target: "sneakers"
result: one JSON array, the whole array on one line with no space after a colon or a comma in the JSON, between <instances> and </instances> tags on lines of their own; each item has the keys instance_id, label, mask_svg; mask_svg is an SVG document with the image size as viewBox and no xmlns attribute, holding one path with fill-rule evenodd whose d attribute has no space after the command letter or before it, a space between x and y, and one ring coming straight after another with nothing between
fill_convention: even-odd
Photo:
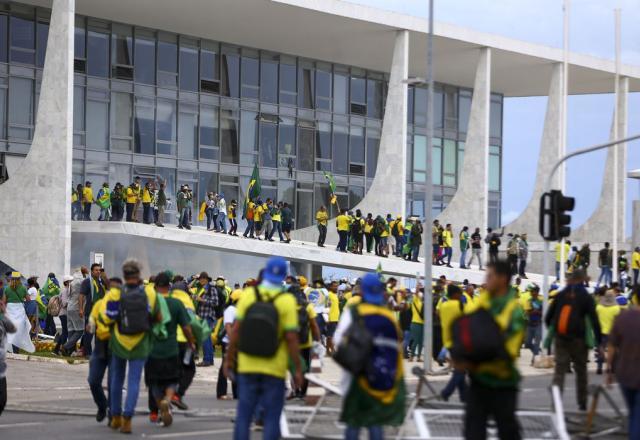
<instances>
[{"instance_id":1,"label":"sneakers","mask_svg":"<svg viewBox=\"0 0 640 440\"><path fill-rule=\"evenodd\" d=\"M172 397L171 402L172 405L181 410L188 410L188 406L184 403L180 397L177 394Z\"/></svg>"},{"instance_id":2,"label":"sneakers","mask_svg":"<svg viewBox=\"0 0 640 440\"><path fill-rule=\"evenodd\" d=\"M100 423L106 418L107 414L107 413L106 409L101 409L103 408L99 409L98 410L96 416L96 420L99 424Z\"/></svg>"},{"instance_id":3,"label":"sneakers","mask_svg":"<svg viewBox=\"0 0 640 440\"><path fill-rule=\"evenodd\" d=\"M158 412L156 411L152 411L149 415L149 419L150 423L155 424L159 423L158 422Z\"/></svg>"},{"instance_id":4,"label":"sneakers","mask_svg":"<svg viewBox=\"0 0 640 440\"><path fill-rule=\"evenodd\" d=\"M172 417L171 410L169 402L165 399L164 399L160 402L159 406L160 410L160 416L165 427L171 426L172 422Z\"/></svg>"},{"instance_id":5,"label":"sneakers","mask_svg":"<svg viewBox=\"0 0 640 440\"><path fill-rule=\"evenodd\" d=\"M130 434L132 431L132 421L131 417L123 417L122 420L122 424L120 428L120 432L124 434Z\"/></svg>"}]
</instances>

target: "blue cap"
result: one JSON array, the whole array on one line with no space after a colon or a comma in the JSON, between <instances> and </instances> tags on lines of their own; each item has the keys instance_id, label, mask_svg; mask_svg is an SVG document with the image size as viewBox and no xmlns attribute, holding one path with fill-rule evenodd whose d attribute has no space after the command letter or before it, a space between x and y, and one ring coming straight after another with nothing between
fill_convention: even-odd
<instances>
[{"instance_id":1,"label":"blue cap","mask_svg":"<svg viewBox=\"0 0 640 440\"><path fill-rule=\"evenodd\" d=\"M367 273L361 280L361 287L364 301L371 304L381 305L384 300L384 285L377 274L371 273Z\"/></svg>"},{"instance_id":2,"label":"blue cap","mask_svg":"<svg viewBox=\"0 0 640 440\"><path fill-rule=\"evenodd\" d=\"M288 269L286 260L284 258L275 256L268 259L265 267L263 273L263 277L265 280L274 284L278 284L283 282L287 275Z\"/></svg>"}]
</instances>

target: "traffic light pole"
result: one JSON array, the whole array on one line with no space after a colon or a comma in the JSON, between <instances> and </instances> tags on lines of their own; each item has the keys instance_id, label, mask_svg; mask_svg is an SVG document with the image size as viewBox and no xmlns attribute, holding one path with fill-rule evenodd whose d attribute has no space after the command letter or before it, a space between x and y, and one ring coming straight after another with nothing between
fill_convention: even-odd
<instances>
[{"instance_id":1,"label":"traffic light pole","mask_svg":"<svg viewBox=\"0 0 640 440\"><path fill-rule=\"evenodd\" d=\"M545 182L544 193L550 192L553 177L561 165L568 160L574 157L615 146L619 144L627 143L635 140L640 139L640 133L632 136L580 149L574 151L562 157L552 168ZM544 242L543 267L543 295L544 299L543 306L543 317L549 297L549 260L550 242L546 239ZM546 335L546 329L543 325L543 341ZM540 209L544 209L546 207L541 206Z\"/></svg>"}]
</instances>

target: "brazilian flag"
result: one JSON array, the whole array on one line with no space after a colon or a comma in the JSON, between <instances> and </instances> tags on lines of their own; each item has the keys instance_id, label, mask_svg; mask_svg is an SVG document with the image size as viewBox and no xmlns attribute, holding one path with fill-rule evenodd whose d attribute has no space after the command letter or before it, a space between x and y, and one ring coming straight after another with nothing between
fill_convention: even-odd
<instances>
[{"instance_id":1,"label":"brazilian flag","mask_svg":"<svg viewBox=\"0 0 640 440\"><path fill-rule=\"evenodd\" d=\"M254 164L254 168L250 180L249 185L246 191L246 194L243 206L243 212L242 219L246 218L246 214L248 206L250 200L253 200L259 196L261 192L261 184L260 180L259 171L257 164Z\"/></svg>"},{"instance_id":2,"label":"brazilian flag","mask_svg":"<svg viewBox=\"0 0 640 440\"><path fill-rule=\"evenodd\" d=\"M336 204L337 198L335 194L336 190L336 185L335 180L332 174L328 172L324 171L323 173L325 178L328 182L330 191L330 200L331 204Z\"/></svg>"}]
</instances>

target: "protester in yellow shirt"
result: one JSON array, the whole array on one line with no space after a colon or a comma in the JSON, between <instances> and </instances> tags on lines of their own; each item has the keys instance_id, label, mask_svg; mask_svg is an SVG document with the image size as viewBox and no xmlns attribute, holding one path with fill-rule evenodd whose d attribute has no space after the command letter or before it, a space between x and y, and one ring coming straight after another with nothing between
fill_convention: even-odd
<instances>
[{"instance_id":1,"label":"protester in yellow shirt","mask_svg":"<svg viewBox=\"0 0 640 440\"><path fill-rule=\"evenodd\" d=\"M599 303L596 307L596 313L598 317L601 333L601 342L597 354L597 374L603 374L602 367L605 361L605 349L608 342L608 338L616 318L621 312L621 308L618 304L616 298L616 294L614 290L608 290L601 298Z\"/></svg>"},{"instance_id":2,"label":"protester in yellow shirt","mask_svg":"<svg viewBox=\"0 0 640 440\"><path fill-rule=\"evenodd\" d=\"M417 292L413 294L411 303L412 317L410 328L410 336L411 340L410 347L410 356L409 361L412 362L416 356L418 362L420 362L423 347L424 331L423 291L421 287Z\"/></svg>"},{"instance_id":3,"label":"protester in yellow shirt","mask_svg":"<svg viewBox=\"0 0 640 440\"><path fill-rule=\"evenodd\" d=\"M329 308L327 328L327 352L329 355L333 354L334 350L333 338L340 316L339 298L337 294L338 283L334 281L329 284L328 293Z\"/></svg>"},{"instance_id":4,"label":"protester in yellow shirt","mask_svg":"<svg viewBox=\"0 0 640 440\"><path fill-rule=\"evenodd\" d=\"M84 220L89 221L91 220L91 209L93 202L94 204L94 199L91 182L87 181L83 189L82 197L82 201L84 213L83 216Z\"/></svg>"},{"instance_id":5,"label":"protester in yellow shirt","mask_svg":"<svg viewBox=\"0 0 640 440\"><path fill-rule=\"evenodd\" d=\"M336 219L336 223L337 229L339 236L338 250L342 252L346 252L347 243L348 239L348 235L350 224L350 218L347 214L347 210L342 208L340 215Z\"/></svg>"},{"instance_id":6,"label":"protester in yellow shirt","mask_svg":"<svg viewBox=\"0 0 640 440\"><path fill-rule=\"evenodd\" d=\"M633 275L632 282L633 285L637 285L640 273L640 247L635 247L633 254L632 252L631 267Z\"/></svg>"},{"instance_id":7,"label":"protester in yellow shirt","mask_svg":"<svg viewBox=\"0 0 640 440\"><path fill-rule=\"evenodd\" d=\"M560 269L562 264L565 264L568 259L570 251L570 246L571 242L566 240L563 246L561 241L558 241L555 246L556 268L555 266L556 272L556 280L560 280ZM561 259L564 255L564 260Z\"/></svg>"},{"instance_id":8,"label":"protester in yellow shirt","mask_svg":"<svg viewBox=\"0 0 640 440\"><path fill-rule=\"evenodd\" d=\"M442 259L447 258L447 267L452 267L450 263L451 263L452 253L452 239L453 235L452 228L451 224L447 224L445 228L442 232L442 246L444 253L444 255Z\"/></svg>"},{"instance_id":9,"label":"protester in yellow shirt","mask_svg":"<svg viewBox=\"0 0 640 440\"><path fill-rule=\"evenodd\" d=\"M316 214L316 218L319 235L317 244L319 247L323 247L326 239L328 218L328 214L327 210L325 206L321 206Z\"/></svg>"},{"instance_id":10,"label":"protester in yellow shirt","mask_svg":"<svg viewBox=\"0 0 640 440\"><path fill-rule=\"evenodd\" d=\"M440 319L442 331L442 338L443 350L448 351L453 344L453 339L451 329L453 322L458 318L463 315L463 292L458 286L451 284L447 286L447 299L440 306L438 312ZM440 394L441 398L446 402L457 388L463 402L467 394L466 393L465 371L453 368L452 375L448 383ZM444 357L444 354L438 358Z\"/></svg>"}]
</instances>

